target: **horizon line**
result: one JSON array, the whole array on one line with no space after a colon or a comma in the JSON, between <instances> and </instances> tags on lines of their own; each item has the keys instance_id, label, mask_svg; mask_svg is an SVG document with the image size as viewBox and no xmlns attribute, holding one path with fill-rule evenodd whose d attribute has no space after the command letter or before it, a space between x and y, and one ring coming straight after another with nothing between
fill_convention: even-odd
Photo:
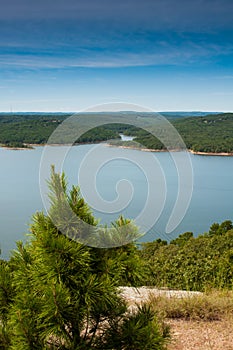
<instances>
[{"instance_id":1,"label":"horizon line","mask_svg":"<svg viewBox=\"0 0 233 350\"><path fill-rule=\"evenodd\" d=\"M56 110L42 111L38 110L34 111L29 111L21 110L23 111L17 110L19 111L0 111L0 114L6 114L25 113L49 113L66 114L70 113L74 114L83 113L113 113L130 112L139 113L139 111L135 110L128 110L114 111L108 110L110 111L103 111L91 112L80 110L82 111L54 111ZM191 109L193 110L163 110L158 111L154 110L142 112L145 113L203 113L233 113L233 111L225 110L226 111L220 110L222 111L214 110L195 110Z\"/></svg>"}]
</instances>

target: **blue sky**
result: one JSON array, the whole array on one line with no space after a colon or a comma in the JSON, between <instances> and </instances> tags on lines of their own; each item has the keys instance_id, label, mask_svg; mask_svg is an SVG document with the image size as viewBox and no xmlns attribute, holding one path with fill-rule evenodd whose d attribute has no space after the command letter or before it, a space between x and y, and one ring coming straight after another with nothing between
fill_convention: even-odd
<instances>
[{"instance_id":1,"label":"blue sky","mask_svg":"<svg viewBox=\"0 0 233 350\"><path fill-rule=\"evenodd\" d=\"M106 0L43 0L39 1L25 0L0 0L0 111L77 111L82 110L96 104L111 102L125 102L139 104L156 111L180 110L233 111L233 0L227 0L143 0L120 0L116 1Z\"/></svg>"}]
</instances>

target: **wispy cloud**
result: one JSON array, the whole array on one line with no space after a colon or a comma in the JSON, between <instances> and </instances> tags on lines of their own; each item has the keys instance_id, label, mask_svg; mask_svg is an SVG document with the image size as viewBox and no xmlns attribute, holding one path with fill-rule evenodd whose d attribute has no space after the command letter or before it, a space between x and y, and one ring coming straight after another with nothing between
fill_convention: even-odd
<instances>
[{"instance_id":1,"label":"wispy cloud","mask_svg":"<svg viewBox=\"0 0 233 350\"><path fill-rule=\"evenodd\" d=\"M74 67L105 68L122 67L173 65L182 65L187 66L200 63L203 64L219 60L219 57L233 56L233 44L229 43L218 43L208 42L206 38L202 42L198 42L191 36L181 40L179 36L175 37L174 43L172 39L163 40L155 35L142 38L135 36L138 40L133 44L131 38L125 39L121 44L120 37L111 41L109 37L98 47L95 39L75 45L66 43L64 47L62 42L52 47L41 47L41 42L37 43L37 47L31 47L30 43L26 43L14 47L14 45L8 46L1 44L0 65L2 69L12 67L10 68L47 69L53 69Z\"/></svg>"},{"instance_id":2,"label":"wispy cloud","mask_svg":"<svg viewBox=\"0 0 233 350\"><path fill-rule=\"evenodd\" d=\"M179 0L175 3L171 0L144 0L119 0L118 2L109 0L88 0L84 1L69 0L68 4L63 0L59 0L55 2L42 0L32 4L31 0L8 0L0 14L0 62L2 70L18 68L31 69L53 69L75 67L105 68L112 67L129 67L157 65L183 65L210 64L214 62L221 62L224 57L233 57L233 45L232 41L233 29L233 21L231 21L231 30L221 32L215 24L222 21L226 23L233 12L233 2L229 0L199 0L195 1L185 0ZM198 24L205 23L205 29ZM54 16L51 20L47 19Z\"/></svg>"}]
</instances>

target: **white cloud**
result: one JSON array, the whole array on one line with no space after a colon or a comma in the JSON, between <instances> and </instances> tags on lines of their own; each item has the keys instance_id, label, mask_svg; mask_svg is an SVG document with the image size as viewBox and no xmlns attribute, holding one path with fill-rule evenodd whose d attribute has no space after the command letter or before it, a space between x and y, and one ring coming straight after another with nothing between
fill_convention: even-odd
<instances>
[{"instance_id":1,"label":"white cloud","mask_svg":"<svg viewBox=\"0 0 233 350\"><path fill-rule=\"evenodd\" d=\"M31 52L30 48L26 48L17 55L17 48L11 53L0 55L0 61L1 69L19 67L26 69L50 69L83 67L92 68L103 68L126 67L158 65L190 65L201 62L208 63L214 60L223 50L221 45L205 45L198 44L190 40L189 42L183 44L178 47L169 43L164 44L161 46L155 44L148 48L141 47L135 48L132 51L128 51L124 48L120 49L118 48L97 50L90 45L90 48L70 48L70 53L62 50L51 49ZM233 45L224 46L224 55L229 55L233 54ZM228 79L232 78L233 76L229 74Z\"/></svg>"}]
</instances>

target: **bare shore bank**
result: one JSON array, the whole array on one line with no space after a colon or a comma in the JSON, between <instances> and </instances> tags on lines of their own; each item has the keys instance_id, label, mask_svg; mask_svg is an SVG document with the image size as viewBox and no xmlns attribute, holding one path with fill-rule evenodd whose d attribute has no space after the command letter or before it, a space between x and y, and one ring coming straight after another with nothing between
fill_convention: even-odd
<instances>
[{"instance_id":1,"label":"bare shore bank","mask_svg":"<svg viewBox=\"0 0 233 350\"><path fill-rule=\"evenodd\" d=\"M132 149L141 151L146 152L158 152L162 153L167 152L178 152L187 151L195 155L208 156L233 156L233 152L222 152L218 153L212 152L206 152L194 151L190 149L185 150L175 149L168 150L164 149L156 149L144 148L129 146L124 146L119 145L119 146L106 143L106 146L111 147L115 147L125 149Z\"/></svg>"},{"instance_id":2,"label":"bare shore bank","mask_svg":"<svg viewBox=\"0 0 233 350\"><path fill-rule=\"evenodd\" d=\"M205 156L224 156L231 157L233 156L233 152L222 152L218 153L214 152L205 152L195 151L191 149L184 150L176 149L167 150L165 149L157 149L143 148L132 146L116 145L103 142L104 145L108 147L113 147L117 148L126 149L136 150L144 152L154 152L158 153L173 152L178 152L187 151L194 155ZM71 144L25 144L25 147L10 147L3 144L1 144L0 147L9 150L31 150L35 148L33 147L42 147L49 146L53 147L62 146L74 146ZM86 144L96 144L101 142L95 142L93 143L85 143L75 144L75 146L78 146Z\"/></svg>"}]
</instances>

